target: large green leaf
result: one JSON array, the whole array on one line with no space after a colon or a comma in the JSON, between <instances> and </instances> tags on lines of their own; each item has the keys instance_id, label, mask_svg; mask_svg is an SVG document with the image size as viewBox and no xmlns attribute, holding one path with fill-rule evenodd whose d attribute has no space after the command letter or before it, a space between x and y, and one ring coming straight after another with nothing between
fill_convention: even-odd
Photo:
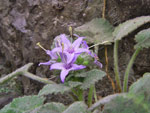
<instances>
[{"instance_id":1,"label":"large green leaf","mask_svg":"<svg viewBox=\"0 0 150 113\"><path fill-rule=\"evenodd\" d=\"M130 33L137 29L139 27L149 22L150 22L150 16L141 16L143 17L139 17L126 21L118 26L119 27L116 27L113 33L113 35L115 38L115 40L120 40L124 37L128 35Z\"/></svg>"},{"instance_id":2,"label":"large green leaf","mask_svg":"<svg viewBox=\"0 0 150 113\"><path fill-rule=\"evenodd\" d=\"M69 81L68 82L69 87L73 88L79 86L83 84L81 82Z\"/></svg>"},{"instance_id":3,"label":"large green leaf","mask_svg":"<svg viewBox=\"0 0 150 113\"><path fill-rule=\"evenodd\" d=\"M116 98L106 105L105 105L103 113L149 113L149 111L150 109L147 109L147 106L144 105L146 104L142 102L143 100L144 99L140 97L134 98L134 97L132 98L120 96L121 97L116 97Z\"/></svg>"},{"instance_id":4,"label":"large green leaf","mask_svg":"<svg viewBox=\"0 0 150 113\"><path fill-rule=\"evenodd\" d=\"M65 92L70 91L71 88L62 84L47 84L49 85L45 85L40 91L38 95L41 95L39 96L44 95L52 94L55 93L53 94L62 93L63 94Z\"/></svg>"},{"instance_id":5,"label":"large green leaf","mask_svg":"<svg viewBox=\"0 0 150 113\"><path fill-rule=\"evenodd\" d=\"M82 74L76 75L77 76L82 77L80 76L85 77L83 83L80 88L84 89L91 88L89 87L97 82L97 81L102 79L106 74L106 73L102 71L97 69L94 69L92 70Z\"/></svg>"},{"instance_id":6,"label":"large green leaf","mask_svg":"<svg viewBox=\"0 0 150 113\"><path fill-rule=\"evenodd\" d=\"M150 98L150 86L149 88L150 84L150 81L149 83L150 79L150 73L145 73L147 74L143 74L145 75L136 82L131 85L129 89L129 93L135 94L138 95L145 95L145 97Z\"/></svg>"},{"instance_id":7,"label":"large green leaf","mask_svg":"<svg viewBox=\"0 0 150 113\"><path fill-rule=\"evenodd\" d=\"M81 102L76 102L72 104L63 112L61 113L87 113L87 105L86 107L85 103Z\"/></svg>"},{"instance_id":8,"label":"large green leaf","mask_svg":"<svg viewBox=\"0 0 150 113\"><path fill-rule=\"evenodd\" d=\"M150 87L149 89L150 83L150 73L146 73L146 74L136 82L132 84L129 90L129 93L124 96L117 97L109 103L105 105L104 112L102 113L118 113L116 112L121 113L150 113Z\"/></svg>"},{"instance_id":9,"label":"large green leaf","mask_svg":"<svg viewBox=\"0 0 150 113\"><path fill-rule=\"evenodd\" d=\"M54 102L50 103L48 103L37 108L31 111L25 112L26 113L62 113L66 108L63 104Z\"/></svg>"},{"instance_id":10,"label":"large green leaf","mask_svg":"<svg viewBox=\"0 0 150 113\"><path fill-rule=\"evenodd\" d=\"M150 46L150 27L149 29L143 30L138 33L135 37L135 39L137 43L135 46L136 50L138 48L149 48Z\"/></svg>"},{"instance_id":11,"label":"large green leaf","mask_svg":"<svg viewBox=\"0 0 150 113\"><path fill-rule=\"evenodd\" d=\"M43 104L43 103L45 99L43 97L35 96L25 96L23 97L17 98L13 100L10 104L6 105L3 109L0 110L0 113L22 113L29 110L32 110L38 107Z\"/></svg>"},{"instance_id":12,"label":"large green leaf","mask_svg":"<svg viewBox=\"0 0 150 113\"><path fill-rule=\"evenodd\" d=\"M101 18L96 18L87 23L83 25L76 28L75 29L75 33L81 36L85 36L88 43L95 43L95 44L97 43L108 44L112 42L113 42L113 38L112 33L114 30L113 26L106 20ZM108 43L103 43L106 42Z\"/></svg>"}]
</instances>

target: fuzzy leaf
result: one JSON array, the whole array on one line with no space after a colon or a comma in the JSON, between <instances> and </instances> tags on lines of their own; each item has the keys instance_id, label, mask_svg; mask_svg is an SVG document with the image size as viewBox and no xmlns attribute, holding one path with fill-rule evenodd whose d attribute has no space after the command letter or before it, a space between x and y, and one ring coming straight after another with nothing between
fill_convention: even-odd
<instances>
[{"instance_id":1,"label":"fuzzy leaf","mask_svg":"<svg viewBox=\"0 0 150 113\"><path fill-rule=\"evenodd\" d=\"M72 104L63 112L61 113L87 113L87 105L86 107L85 103L81 102L76 102Z\"/></svg>"},{"instance_id":2,"label":"fuzzy leaf","mask_svg":"<svg viewBox=\"0 0 150 113\"><path fill-rule=\"evenodd\" d=\"M85 73L82 74L85 76L86 76L81 87L82 89L86 89L90 87L92 85L96 83L94 82L98 82L97 81L102 79L106 74L106 73L102 71L97 69L94 69ZM81 76L81 75L80 74L80 76Z\"/></svg>"},{"instance_id":3,"label":"fuzzy leaf","mask_svg":"<svg viewBox=\"0 0 150 113\"><path fill-rule=\"evenodd\" d=\"M13 100L10 104L6 105L3 109L0 110L0 113L22 113L28 110L32 110L38 107L43 104L43 103L45 99L43 97L35 96L23 96L25 97L20 97Z\"/></svg>"},{"instance_id":4,"label":"fuzzy leaf","mask_svg":"<svg viewBox=\"0 0 150 113\"><path fill-rule=\"evenodd\" d=\"M48 103L37 108L31 111L25 112L26 113L62 113L62 110L63 112L66 108L63 104L54 102L50 103Z\"/></svg>"},{"instance_id":5,"label":"fuzzy leaf","mask_svg":"<svg viewBox=\"0 0 150 113\"><path fill-rule=\"evenodd\" d=\"M150 27L149 29L143 30L138 33L135 37L135 39L137 43L135 46L136 50L138 48L149 48L150 46Z\"/></svg>"},{"instance_id":6,"label":"fuzzy leaf","mask_svg":"<svg viewBox=\"0 0 150 113\"><path fill-rule=\"evenodd\" d=\"M68 83L69 87L73 88L78 86L82 84L81 82L68 81Z\"/></svg>"},{"instance_id":7,"label":"fuzzy leaf","mask_svg":"<svg viewBox=\"0 0 150 113\"><path fill-rule=\"evenodd\" d=\"M146 73L145 75L136 82L132 84L129 90L129 93L124 96L117 97L114 99L109 103L105 105L104 112L102 113L150 113L150 102L149 104L150 96L150 87L149 89L150 83L150 73Z\"/></svg>"},{"instance_id":8,"label":"fuzzy leaf","mask_svg":"<svg viewBox=\"0 0 150 113\"><path fill-rule=\"evenodd\" d=\"M132 98L120 96L116 97L116 98L106 105L105 105L103 113L150 113L149 110L150 110L147 105L144 105L146 104L142 102L143 100L144 99L140 97L140 98L138 97L136 98L135 94L133 98Z\"/></svg>"},{"instance_id":9,"label":"fuzzy leaf","mask_svg":"<svg viewBox=\"0 0 150 113\"><path fill-rule=\"evenodd\" d=\"M107 43L105 43L105 45L110 44L112 41L113 43L113 38L112 33L114 30L113 26L106 20L101 18L96 18L87 23L83 25L76 28L75 29L75 33L81 36L85 36L88 43L103 43L107 41Z\"/></svg>"},{"instance_id":10,"label":"fuzzy leaf","mask_svg":"<svg viewBox=\"0 0 150 113\"><path fill-rule=\"evenodd\" d=\"M53 94L54 93L55 94L60 93L64 94L62 93L69 91L70 89L71 88L62 84L47 84L49 85L45 85L40 91L38 95L41 95L39 96L44 95Z\"/></svg>"},{"instance_id":11,"label":"fuzzy leaf","mask_svg":"<svg viewBox=\"0 0 150 113\"><path fill-rule=\"evenodd\" d=\"M126 21L118 26L119 27L116 27L113 33L113 35L115 38L115 40L120 40L124 37L128 35L130 33L137 29L139 27L149 22L150 22L150 16L141 16L143 17L139 17Z\"/></svg>"},{"instance_id":12,"label":"fuzzy leaf","mask_svg":"<svg viewBox=\"0 0 150 113\"><path fill-rule=\"evenodd\" d=\"M146 95L144 96L150 98L150 90L149 85L150 87L150 81L149 83L150 79L150 73L145 73L147 74L143 74L145 75L136 82L131 85L129 89L129 93L135 94L138 95L142 95L140 94Z\"/></svg>"}]
</instances>

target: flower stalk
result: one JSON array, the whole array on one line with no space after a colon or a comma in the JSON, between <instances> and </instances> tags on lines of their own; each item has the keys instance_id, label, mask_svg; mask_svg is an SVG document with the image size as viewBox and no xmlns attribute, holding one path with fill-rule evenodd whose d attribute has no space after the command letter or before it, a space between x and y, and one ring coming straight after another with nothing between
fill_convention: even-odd
<instances>
[{"instance_id":1,"label":"flower stalk","mask_svg":"<svg viewBox=\"0 0 150 113\"><path fill-rule=\"evenodd\" d=\"M92 101L94 89L94 85L91 85L89 90L88 97L88 102L87 103L89 107L92 105Z\"/></svg>"},{"instance_id":2,"label":"flower stalk","mask_svg":"<svg viewBox=\"0 0 150 113\"><path fill-rule=\"evenodd\" d=\"M114 67L115 77L117 85L119 92L121 92L122 91L120 77L119 72L118 59L118 48L119 40L116 40L114 44Z\"/></svg>"},{"instance_id":3,"label":"flower stalk","mask_svg":"<svg viewBox=\"0 0 150 113\"><path fill-rule=\"evenodd\" d=\"M2 78L0 78L0 84L3 84L9 81L15 77L21 75L25 76L29 78L40 82L46 84L54 84L54 82L49 80L48 79L39 77L29 72L28 73L28 69L33 65L33 63L29 63L27 64L13 72L9 74Z\"/></svg>"},{"instance_id":4,"label":"flower stalk","mask_svg":"<svg viewBox=\"0 0 150 113\"><path fill-rule=\"evenodd\" d=\"M133 55L132 56L127 66L124 77L123 90L123 92L127 92L128 85L129 73L132 67L135 60L141 49L142 48L137 48Z\"/></svg>"}]
</instances>

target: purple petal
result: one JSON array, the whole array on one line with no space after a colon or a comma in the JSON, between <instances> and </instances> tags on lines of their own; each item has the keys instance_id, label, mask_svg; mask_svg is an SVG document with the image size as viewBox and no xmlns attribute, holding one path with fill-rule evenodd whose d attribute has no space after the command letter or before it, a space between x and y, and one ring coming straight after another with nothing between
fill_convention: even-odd
<instances>
[{"instance_id":1,"label":"purple petal","mask_svg":"<svg viewBox=\"0 0 150 113\"><path fill-rule=\"evenodd\" d=\"M72 35L75 36L79 38L83 38L83 39L87 37L80 37L79 35L75 34Z\"/></svg>"},{"instance_id":2,"label":"purple petal","mask_svg":"<svg viewBox=\"0 0 150 113\"><path fill-rule=\"evenodd\" d=\"M64 52L67 57L66 62L67 64L71 64L75 62L77 58L80 54L76 54L72 53L72 54L65 52Z\"/></svg>"},{"instance_id":3,"label":"purple petal","mask_svg":"<svg viewBox=\"0 0 150 113\"><path fill-rule=\"evenodd\" d=\"M53 52L51 53L62 52L62 47L57 47L53 49L52 51Z\"/></svg>"},{"instance_id":4,"label":"purple petal","mask_svg":"<svg viewBox=\"0 0 150 113\"><path fill-rule=\"evenodd\" d=\"M74 54L74 57L70 63L72 63L73 64L76 60L80 54Z\"/></svg>"},{"instance_id":5,"label":"purple petal","mask_svg":"<svg viewBox=\"0 0 150 113\"><path fill-rule=\"evenodd\" d=\"M67 57L67 64L71 63L75 56L75 54L73 52L72 54L66 53Z\"/></svg>"},{"instance_id":6,"label":"purple petal","mask_svg":"<svg viewBox=\"0 0 150 113\"><path fill-rule=\"evenodd\" d=\"M95 59L94 63L101 68L103 67L102 63L101 63Z\"/></svg>"},{"instance_id":7,"label":"purple petal","mask_svg":"<svg viewBox=\"0 0 150 113\"><path fill-rule=\"evenodd\" d=\"M88 47L90 46L88 46L86 41L82 41L82 47L86 49L90 48Z\"/></svg>"},{"instance_id":8,"label":"purple petal","mask_svg":"<svg viewBox=\"0 0 150 113\"><path fill-rule=\"evenodd\" d=\"M67 58L68 60L67 54L69 53L63 52L65 53L60 52L59 54L63 63L67 63Z\"/></svg>"},{"instance_id":9,"label":"purple petal","mask_svg":"<svg viewBox=\"0 0 150 113\"><path fill-rule=\"evenodd\" d=\"M62 82L64 83L65 79L69 72L70 71L65 69L61 71L60 77Z\"/></svg>"},{"instance_id":10,"label":"purple petal","mask_svg":"<svg viewBox=\"0 0 150 113\"><path fill-rule=\"evenodd\" d=\"M63 70L64 68L64 63L55 63L51 65L50 70L54 69Z\"/></svg>"},{"instance_id":11,"label":"purple petal","mask_svg":"<svg viewBox=\"0 0 150 113\"><path fill-rule=\"evenodd\" d=\"M85 52L89 53L91 52L87 49L81 48L77 48L75 51L76 54L79 54Z\"/></svg>"},{"instance_id":12,"label":"purple petal","mask_svg":"<svg viewBox=\"0 0 150 113\"><path fill-rule=\"evenodd\" d=\"M51 58L52 59L57 59L58 57L55 52L54 54L52 51L48 50L46 50L46 54L48 54Z\"/></svg>"},{"instance_id":13,"label":"purple petal","mask_svg":"<svg viewBox=\"0 0 150 113\"><path fill-rule=\"evenodd\" d=\"M69 46L71 46L71 43L67 38L65 34L61 34L63 35L60 35L61 39L61 41L65 44Z\"/></svg>"},{"instance_id":14,"label":"purple petal","mask_svg":"<svg viewBox=\"0 0 150 113\"><path fill-rule=\"evenodd\" d=\"M50 65L56 62L57 61L54 61L50 60L50 61L42 63L38 63L40 64L37 66L44 65Z\"/></svg>"},{"instance_id":15,"label":"purple petal","mask_svg":"<svg viewBox=\"0 0 150 113\"><path fill-rule=\"evenodd\" d=\"M79 47L82 42L83 38L78 38L78 39L74 41L72 45L74 48L75 49L79 48Z\"/></svg>"},{"instance_id":16,"label":"purple petal","mask_svg":"<svg viewBox=\"0 0 150 113\"><path fill-rule=\"evenodd\" d=\"M86 66L82 65L72 64L72 68L69 70L80 70L86 68Z\"/></svg>"}]
</instances>

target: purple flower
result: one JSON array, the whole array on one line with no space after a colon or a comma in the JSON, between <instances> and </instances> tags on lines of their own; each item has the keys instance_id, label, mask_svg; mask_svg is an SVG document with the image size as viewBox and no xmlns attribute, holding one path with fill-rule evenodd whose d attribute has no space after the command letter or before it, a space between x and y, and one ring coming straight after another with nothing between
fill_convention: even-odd
<instances>
[{"instance_id":1,"label":"purple flower","mask_svg":"<svg viewBox=\"0 0 150 113\"><path fill-rule=\"evenodd\" d=\"M75 57L78 53L78 55L84 52L87 52L88 54L89 50L84 48L80 48L81 42L82 44L83 37L81 38L76 39L72 44L67 38L65 34L63 34L59 37L62 38L58 41L60 42L62 46L54 48L54 49L51 51L55 53L56 52L62 52L66 54L67 56L68 54L68 58L67 63L69 63L74 59L74 55Z\"/></svg>"},{"instance_id":2,"label":"purple flower","mask_svg":"<svg viewBox=\"0 0 150 113\"><path fill-rule=\"evenodd\" d=\"M86 66L82 65L80 65L74 64L77 58L81 53L85 52L87 53L95 59L94 63L100 67L101 68L102 68L102 64L98 61L98 58L96 54L92 53L89 49L88 45L87 45L86 41L82 40L86 37L80 37L77 35L73 35L77 37L78 37L73 43L69 40L65 34L63 34L58 36L54 39L55 45L55 47L52 51L44 49L40 44L38 44L46 53L46 54L50 56L50 60L47 62L41 63L38 65L50 65L50 70L57 69L57 70L61 70L60 77L62 82L64 82L66 77L70 71L74 70L78 70L86 68ZM58 56L60 56L61 60L61 62L57 62Z\"/></svg>"},{"instance_id":3,"label":"purple flower","mask_svg":"<svg viewBox=\"0 0 150 113\"><path fill-rule=\"evenodd\" d=\"M75 58L73 59L72 60L68 65L67 60L69 55L63 54L65 53L60 53L60 58L61 56L62 62L60 63L55 63L51 65L50 70L55 69L61 70L61 72L60 77L62 82L64 82L67 75L68 75L69 71L76 70L78 70L86 68L86 66L74 64L74 63L76 60L77 56L73 57Z\"/></svg>"},{"instance_id":4,"label":"purple flower","mask_svg":"<svg viewBox=\"0 0 150 113\"><path fill-rule=\"evenodd\" d=\"M61 63L55 63L51 65L50 69L53 70L51 69L56 69L61 70L61 72L60 77L62 82L64 82L67 75L68 75L69 71L74 70L78 70L86 68L86 66L74 64L70 63L71 64Z\"/></svg>"}]
</instances>

